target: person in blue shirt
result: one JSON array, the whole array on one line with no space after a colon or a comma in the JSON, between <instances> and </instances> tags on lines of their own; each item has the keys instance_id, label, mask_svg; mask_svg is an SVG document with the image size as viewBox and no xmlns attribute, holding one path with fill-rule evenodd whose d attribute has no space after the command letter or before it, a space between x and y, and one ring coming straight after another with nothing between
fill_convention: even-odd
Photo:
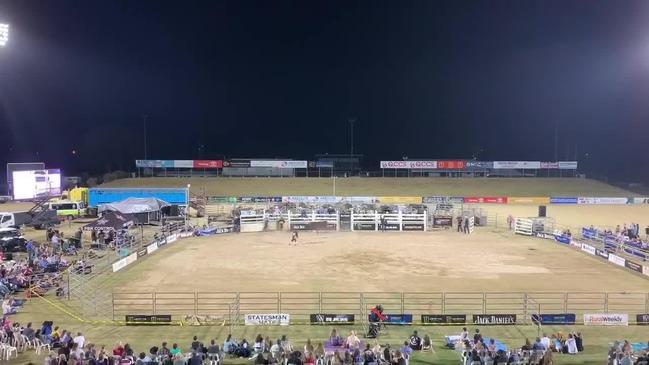
<instances>
[{"instance_id":1,"label":"person in blue shirt","mask_svg":"<svg viewBox=\"0 0 649 365\"><path fill-rule=\"evenodd\" d=\"M546 351L547 349L543 343L542 343L540 338L538 336L532 348L533 351Z\"/></svg>"}]
</instances>

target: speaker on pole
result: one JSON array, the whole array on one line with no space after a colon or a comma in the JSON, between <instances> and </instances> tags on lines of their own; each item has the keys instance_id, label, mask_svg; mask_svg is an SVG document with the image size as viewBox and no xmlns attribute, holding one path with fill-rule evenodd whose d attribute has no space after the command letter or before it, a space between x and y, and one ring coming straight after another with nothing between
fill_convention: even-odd
<instances>
[{"instance_id":1,"label":"speaker on pole","mask_svg":"<svg viewBox=\"0 0 649 365\"><path fill-rule=\"evenodd\" d=\"M540 205L538 208L538 217L546 217L546 206L544 205Z\"/></svg>"}]
</instances>

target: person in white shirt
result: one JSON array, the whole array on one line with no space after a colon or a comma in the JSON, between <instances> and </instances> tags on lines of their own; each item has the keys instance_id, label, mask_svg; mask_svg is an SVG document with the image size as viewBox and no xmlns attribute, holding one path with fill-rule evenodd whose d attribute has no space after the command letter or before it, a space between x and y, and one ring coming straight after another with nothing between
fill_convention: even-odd
<instances>
[{"instance_id":1,"label":"person in white shirt","mask_svg":"<svg viewBox=\"0 0 649 365\"><path fill-rule=\"evenodd\" d=\"M566 341L566 345L568 348L568 353L573 355L578 353L578 348L577 350L576 342L572 334L569 334L569 336L567 340Z\"/></svg>"},{"instance_id":2,"label":"person in white shirt","mask_svg":"<svg viewBox=\"0 0 649 365\"><path fill-rule=\"evenodd\" d=\"M76 337L74 338L73 339L73 343L77 344L77 345L79 349L83 349L85 344L85 338L82 334L81 332L78 332Z\"/></svg>"},{"instance_id":3,"label":"person in white shirt","mask_svg":"<svg viewBox=\"0 0 649 365\"><path fill-rule=\"evenodd\" d=\"M546 349L550 349L550 337L549 339L546 333L544 333L542 339L541 337L541 342L545 347Z\"/></svg>"}]
</instances>

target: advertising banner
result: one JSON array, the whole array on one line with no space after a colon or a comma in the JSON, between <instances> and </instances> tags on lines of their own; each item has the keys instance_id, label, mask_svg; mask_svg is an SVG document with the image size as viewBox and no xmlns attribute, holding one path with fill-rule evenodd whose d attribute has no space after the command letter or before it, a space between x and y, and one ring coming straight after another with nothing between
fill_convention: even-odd
<instances>
[{"instance_id":1,"label":"advertising banner","mask_svg":"<svg viewBox=\"0 0 649 365\"><path fill-rule=\"evenodd\" d=\"M636 324L639 325L649 325L649 314L638 314L636 317Z\"/></svg>"},{"instance_id":2,"label":"advertising banner","mask_svg":"<svg viewBox=\"0 0 649 365\"><path fill-rule=\"evenodd\" d=\"M385 169L437 169L437 161L380 161L380 168Z\"/></svg>"},{"instance_id":3,"label":"advertising banner","mask_svg":"<svg viewBox=\"0 0 649 365\"><path fill-rule=\"evenodd\" d=\"M596 251L595 247L592 246L584 243L582 243L581 248L581 250L588 253L592 255L596 255Z\"/></svg>"},{"instance_id":4,"label":"advertising banner","mask_svg":"<svg viewBox=\"0 0 649 365\"><path fill-rule=\"evenodd\" d=\"M631 199L634 199L632 200L633 204L649 204L649 197L636 197Z\"/></svg>"},{"instance_id":5,"label":"advertising banner","mask_svg":"<svg viewBox=\"0 0 649 365\"><path fill-rule=\"evenodd\" d=\"M421 317L421 323L425 324L453 325L464 324L466 323L466 315L456 315L434 314L422 314Z\"/></svg>"},{"instance_id":6,"label":"advertising banner","mask_svg":"<svg viewBox=\"0 0 649 365\"><path fill-rule=\"evenodd\" d=\"M408 325L412 324L413 320L413 318L412 314L384 314L385 317L386 315L386 320L382 322L387 325ZM369 321L369 317L368 315L368 319Z\"/></svg>"},{"instance_id":7,"label":"advertising banner","mask_svg":"<svg viewBox=\"0 0 649 365\"><path fill-rule=\"evenodd\" d=\"M436 216L434 217L433 218L433 226L436 227L451 227L453 223L453 218L451 217L442 217Z\"/></svg>"},{"instance_id":8,"label":"advertising banner","mask_svg":"<svg viewBox=\"0 0 649 365\"><path fill-rule=\"evenodd\" d=\"M223 167L242 168L246 168L251 167L250 164L250 160L226 160L228 161L223 161Z\"/></svg>"},{"instance_id":9,"label":"advertising banner","mask_svg":"<svg viewBox=\"0 0 649 365\"><path fill-rule=\"evenodd\" d=\"M578 167L578 162L576 161L560 161L559 164L559 169L576 170Z\"/></svg>"},{"instance_id":10,"label":"advertising banner","mask_svg":"<svg viewBox=\"0 0 649 365\"><path fill-rule=\"evenodd\" d=\"M317 160L315 166L317 168L333 168L334 166L334 162L331 160Z\"/></svg>"},{"instance_id":11,"label":"advertising banner","mask_svg":"<svg viewBox=\"0 0 649 365\"><path fill-rule=\"evenodd\" d=\"M288 326L290 322L290 314L245 314L245 326L269 325L273 325Z\"/></svg>"},{"instance_id":12,"label":"advertising banner","mask_svg":"<svg viewBox=\"0 0 649 365\"><path fill-rule=\"evenodd\" d=\"M625 197L578 197L578 204L586 204L607 205L623 205L629 203L629 199Z\"/></svg>"},{"instance_id":13,"label":"advertising banner","mask_svg":"<svg viewBox=\"0 0 649 365\"><path fill-rule=\"evenodd\" d=\"M52 197L61 195L61 171L58 169L48 169L44 170L12 171L13 185L13 200L19 200Z\"/></svg>"},{"instance_id":14,"label":"advertising banner","mask_svg":"<svg viewBox=\"0 0 649 365\"><path fill-rule=\"evenodd\" d=\"M123 258L119 260L112 264L112 268L113 272L116 272L122 269L126 266L126 258Z\"/></svg>"},{"instance_id":15,"label":"advertising banner","mask_svg":"<svg viewBox=\"0 0 649 365\"><path fill-rule=\"evenodd\" d=\"M516 314L482 314L480 315L473 315L473 323L477 325L516 325Z\"/></svg>"},{"instance_id":16,"label":"advertising banner","mask_svg":"<svg viewBox=\"0 0 649 365\"><path fill-rule=\"evenodd\" d=\"M174 160L136 160L136 167L141 168L174 168Z\"/></svg>"},{"instance_id":17,"label":"advertising banner","mask_svg":"<svg viewBox=\"0 0 649 365\"><path fill-rule=\"evenodd\" d=\"M559 162L540 162L540 168L543 169L559 169Z\"/></svg>"},{"instance_id":18,"label":"advertising banner","mask_svg":"<svg viewBox=\"0 0 649 365\"><path fill-rule=\"evenodd\" d=\"M354 230L363 231L372 231L376 230L376 224L374 223L354 223Z\"/></svg>"},{"instance_id":19,"label":"advertising banner","mask_svg":"<svg viewBox=\"0 0 649 365\"><path fill-rule=\"evenodd\" d=\"M384 204L422 204L422 197L408 196L383 196L381 197L377 197L377 202Z\"/></svg>"},{"instance_id":20,"label":"advertising banner","mask_svg":"<svg viewBox=\"0 0 649 365\"><path fill-rule=\"evenodd\" d=\"M576 197L550 197L550 204L577 204L578 202L578 198Z\"/></svg>"},{"instance_id":21,"label":"advertising banner","mask_svg":"<svg viewBox=\"0 0 649 365\"><path fill-rule=\"evenodd\" d=\"M402 230L405 231L423 231L424 229L424 224L412 223L403 223L402 226Z\"/></svg>"},{"instance_id":22,"label":"advertising banner","mask_svg":"<svg viewBox=\"0 0 649 365\"><path fill-rule=\"evenodd\" d=\"M166 241L167 243L171 243L175 242L178 238L177 234L172 234L166 237Z\"/></svg>"},{"instance_id":23,"label":"advertising banner","mask_svg":"<svg viewBox=\"0 0 649 365\"><path fill-rule=\"evenodd\" d=\"M465 168L480 169L490 169L494 168L494 162L490 161L466 161L465 164Z\"/></svg>"},{"instance_id":24,"label":"advertising banner","mask_svg":"<svg viewBox=\"0 0 649 365\"><path fill-rule=\"evenodd\" d=\"M643 265L643 269L642 273L647 276L649 276L649 266L645 265Z\"/></svg>"},{"instance_id":25,"label":"advertising banner","mask_svg":"<svg viewBox=\"0 0 649 365\"><path fill-rule=\"evenodd\" d=\"M146 255L148 251L147 248L144 248L138 251L137 252L137 257L138 259Z\"/></svg>"},{"instance_id":26,"label":"advertising banner","mask_svg":"<svg viewBox=\"0 0 649 365\"><path fill-rule=\"evenodd\" d=\"M643 268L642 265L640 265L634 262L627 260L625 262L625 267L636 272L641 273L643 272Z\"/></svg>"},{"instance_id":27,"label":"advertising banner","mask_svg":"<svg viewBox=\"0 0 649 365\"><path fill-rule=\"evenodd\" d=\"M334 204L342 201L343 199L342 197L332 196L282 196L282 202L297 203L310 203L314 204L319 203Z\"/></svg>"},{"instance_id":28,"label":"advertising banner","mask_svg":"<svg viewBox=\"0 0 649 365\"><path fill-rule=\"evenodd\" d=\"M464 197L456 197L438 196L435 196L431 197L423 197L421 201L425 204L434 204L449 203L453 203L462 204L464 201Z\"/></svg>"},{"instance_id":29,"label":"advertising banner","mask_svg":"<svg viewBox=\"0 0 649 365\"><path fill-rule=\"evenodd\" d=\"M237 197L237 202L248 203L270 203L268 202L277 203L282 203L282 199L281 195L276 197Z\"/></svg>"},{"instance_id":30,"label":"advertising banner","mask_svg":"<svg viewBox=\"0 0 649 365\"><path fill-rule=\"evenodd\" d=\"M507 204L509 198L505 197L464 197L464 203L468 203L467 204L471 203L484 204Z\"/></svg>"},{"instance_id":31,"label":"advertising banner","mask_svg":"<svg viewBox=\"0 0 649 365\"><path fill-rule=\"evenodd\" d=\"M342 202L346 202L354 204L371 204L376 203L377 199L376 197L369 197L355 196L353 197L344 197L342 198Z\"/></svg>"},{"instance_id":32,"label":"advertising banner","mask_svg":"<svg viewBox=\"0 0 649 365\"><path fill-rule=\"evenodd\" d=\"M531 204L535 205L542 204L549 204L550 202L550 198L548 197L507 197L507 203L510 204Z\"/></svg>"},{"instance_id":33,"label":"advertising banner","mask_svg":"<svg viewBox=\"0 0 649 365\"><path fill-rule=\"evenodd\" d=\"M584 314L584 325L597 326L628 326L628 314L607 314L597 313L595 314Z\"/></svg>"},{"instance_id":34,"label":"advertising banner","mask_svg":"<svg viewBox=\"0 0 649 365\"><path fill-rule=\"evenodd\" d=\"M250 167L257 167L280 168L290 168L288 169L297 168L307 168L309 162L300 160L299 161L293 160L250 160Z\"/></svg>"},{"instance_id":35,"label":"advertising banner","mask_svg":"<svg viewBox=\"0 0 649 365\"><path fill-rule=\"evenodd\" d=\"M354 314L310 314L310 323L312 324L323 325L328 324L339 325L354 324L355 317Z\"/></svg>"},{"instance_id":36,"label":"advertising banner","mask_svg":"<svg viewBox=\"0 0 649 365\"><path fill-rule=\"evenodd\" d=\"M540 169L541 165L540 161L493 161L494 169Z\"/></svg>"},{"instance_id":37,"label":"advertising banner","mask_svg":"<svg viewBox=\"0 0 649 365\"><path fill-rule=\"evenodd\" d=\"M608 256L608 261L609 261L619 266L625 266L625 259L621 257L611 253Z\"/></svg>"},{"instance_id":38,"label":"advertising banner","mask_svg":"<svg viewBox=\"0 0 649 365\"><path fill-rule=\"evenodd\" d=\"M158 247L158 243L156 242L154 242L146 247L147 253L150 254L156 251L157 251Z\"/></svg>"},{"instance_id":39,"label":"advertising banner","mask_svg":"<svg viewBox=\"0 0 649 365\"><path fill-rule=\"evenodd\" d=\"M125 323L127 326L132 325L171 325L171 315L125 315Z\"/></svg>"},{"instance_id":40,"label":"advertising banner","mask_svg":"<svg viewBox=\"0 0 649 365\"><path fill-rule=\"evenodd\" d=\"M223 161L221 160L193 160L193 164L192 166L193 168L202 169L215 169L222 168L223 166Z\"/></svg>"},{"instance_id":41,"label":"advertising banner","mask_svg":"<svg viewBox=\"0 0 649 365\"><path fill-rule=\"evenodd\" d=\"M531 316L532 322L536 324L549 325L574 325L576 322L576 315L573 313L564 313L560 314L542 314L538 315L534 314Z\"/></svg>"},{"instance_id":42,"label":"advertising banner","mask_svg":"<svg viewBox=\"0 0 649 365\"><path fill-rule=\"evenodd\" d=\"M194 161L192 160L174 160L173 163L174 168L193 168L194 164Z\"/></svg>"},{"instance_id":43,"label":"advertising banner","mask_svg":"<svg viewBox=\"0 0 649 365\"><path fill-rule=\"evenodd\" d=\"M597 237L597 231L593 229L583 228L582 229L582 237L586 238L587 239L596 239Z\"/></svg>"},{"instance_id":44,"label":"advertising banner","mask_svg":"<svg viewBox=\"0 0 649 365\"><path fill-rule=\"evenodd\" d=\"M335 231L336 229L336 223L329 223L325 221L319 221L317 222L292 223L291 222L290 229L296 231L306 231L310 230L323 231L328 231L326 230Z\"/></svg>"},{"instance_id":45,"label":"advertising banner","mask_svg":"<svg viewBox=\"0 0 649 365\"><path fill-rule=\"evenodd\" d=\"M465 167L465 162L461 160L447 160L443 161L437 161L437 168L440 169L446 169L455 170L464 169Z\"/></svg>"},{"instance_id":46,"label":"advertising banner","mask_svg":"<svg viewBox=\"0 0 649 365\"><path fill-rule=\"evenodd\" d=\"M608 260L608 252L604 250L596 249L596 255L600 257Z\"/></svg>"}]
</instances>

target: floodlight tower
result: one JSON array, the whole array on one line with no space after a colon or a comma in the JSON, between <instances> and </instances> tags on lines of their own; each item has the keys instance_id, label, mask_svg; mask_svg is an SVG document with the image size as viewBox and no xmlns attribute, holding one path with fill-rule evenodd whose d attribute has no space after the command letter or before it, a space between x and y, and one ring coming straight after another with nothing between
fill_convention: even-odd
<instances>
[{"instance_id":1,"label":"floodlight tower","mask_svg":"<svg viewBox=\"0 0 649 365\"><path fill-rule=\"evenodd\" d=\"M0 23L0 47L5 47L7 44L9 40L9 24L4 23Z\"/></svg>"}]
</instances>

